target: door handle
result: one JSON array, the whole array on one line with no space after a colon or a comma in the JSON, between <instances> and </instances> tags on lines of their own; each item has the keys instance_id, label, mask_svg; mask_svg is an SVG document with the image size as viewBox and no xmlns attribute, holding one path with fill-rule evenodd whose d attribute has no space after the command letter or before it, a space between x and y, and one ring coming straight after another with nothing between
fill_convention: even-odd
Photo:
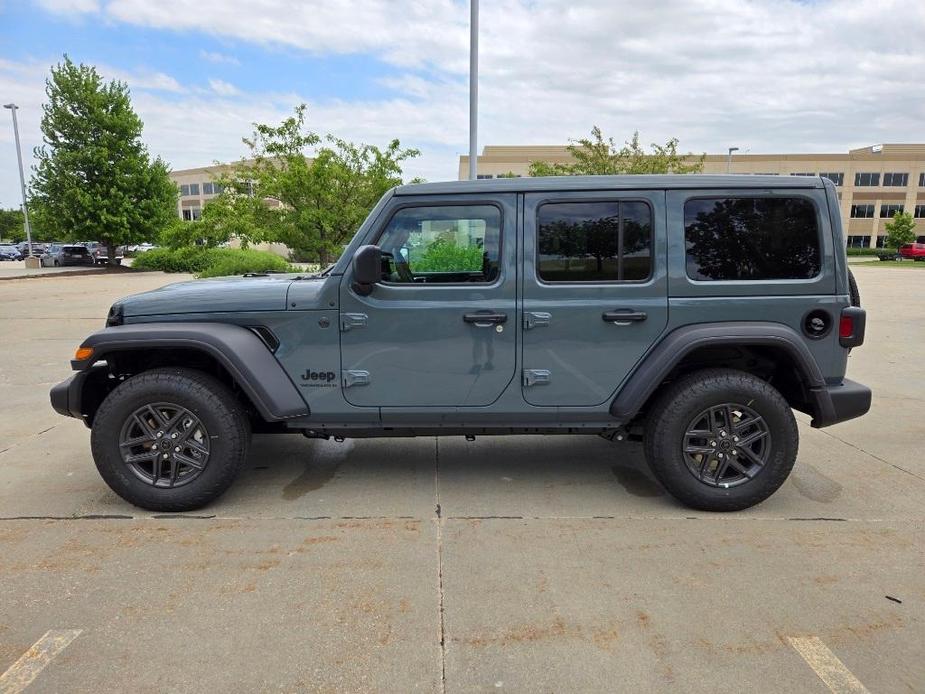
<instances>
[{"instance_id":1,"label":"door handle","mask_svg":"<svg viewBox=\"0 0 925 694\"><path fill-rule=\"evenodd\" d=\"M507 314L498 312L476 312L463 314L463 321L467 323L475 325L477 327L488 327L492 325L499 325L505 323L507 319Z\"/></svg>"},{"instance_id":2,"label":"door handle","mask_svg":"<svg viewBox=\"0 0 925 694\"><path fill-rule=\"evenodd\" d=\"M646 320L647 314L641 311L635 311L628 309L620 309L622 310L607 311L602 314L603 321L617 325L627 325L633 322L640 322Z\"/></svg>"}]
</instances>

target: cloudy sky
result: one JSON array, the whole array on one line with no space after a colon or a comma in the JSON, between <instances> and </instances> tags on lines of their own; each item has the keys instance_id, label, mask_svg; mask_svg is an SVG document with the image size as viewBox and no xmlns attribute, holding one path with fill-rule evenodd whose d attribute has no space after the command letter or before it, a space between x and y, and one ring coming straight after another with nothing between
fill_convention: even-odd
<instances>
[{"instance_id":1,"label":"cloudy sky","mask_svg":"<svg viewBox=\"0 0 925 694\"><path fill-rule=\"evenodd\" d=\"M482 0L480 144L557 144L585 134L594 123L621 140L638 128L645 143L679 137L682 150L716 153L733 144L751 152L840 151L881 142L925 142L925 4L920 0L699 0ZM279 121L299 102L308 102L311 127L350 139L382 145L394 136L423 153L405 172L432 180L456 178L458 155L467 149L468 2L453 0L0 0L0 101L19 103L21 132L27 157L40 141L39 122L47 69L65 53L129 84L149 148L178 169L240 158L251 123ZM20 204L8 110L0 112L0 207Z\"/></svg>"}]
</instances>

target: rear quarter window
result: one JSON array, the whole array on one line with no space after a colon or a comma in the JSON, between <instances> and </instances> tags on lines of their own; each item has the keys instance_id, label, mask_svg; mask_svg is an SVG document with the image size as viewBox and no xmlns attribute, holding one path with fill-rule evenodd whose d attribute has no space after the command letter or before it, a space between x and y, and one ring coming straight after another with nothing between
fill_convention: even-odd
<instances>
[{"instance_id":1,"label":"rear quarter window","mask_svg":"<svg viewBox=\"0 0 925 694\"><path fill-rule=\"evenodd\" d=\"M821 267L820 239L816 207L810 199L799 197L755 197L716 197L689 199L684 204L684 218L687 274L692 280L709 281L727 280L752 281L787 279L811 279L819 274Z\"/></svg>"}]
</instances>

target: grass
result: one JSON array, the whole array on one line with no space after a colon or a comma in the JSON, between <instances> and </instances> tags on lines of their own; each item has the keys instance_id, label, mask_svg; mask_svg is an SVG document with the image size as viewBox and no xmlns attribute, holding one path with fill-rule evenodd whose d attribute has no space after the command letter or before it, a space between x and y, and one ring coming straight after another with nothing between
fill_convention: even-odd
<instances>
[{"instance_id":1,"label":"grass","mask_svg":"<svg viewBox=\"0 0 925 694\"><path fill-rule=\"evenodd\" d=\"M890 267L894 268L899 267L916 267L925 269L925 262L919 262L908 260L897 261L859 260L849 259L849 266L885 267Z\"/></svg>"}]
</instances>

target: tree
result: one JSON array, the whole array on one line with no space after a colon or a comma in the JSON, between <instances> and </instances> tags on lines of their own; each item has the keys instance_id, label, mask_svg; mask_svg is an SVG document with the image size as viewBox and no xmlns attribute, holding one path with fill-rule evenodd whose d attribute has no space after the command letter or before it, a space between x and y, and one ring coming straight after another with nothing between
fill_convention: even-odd
<instances>
[{"instance_id":1,"label":"tree","mask_svg":"<svg viewBox=\"0 0 925 694\"><path fill-rule=\"evenodd\" d=\"M31 183L33 206L38 224L48 236L65 240L97 240L107 246L109 263L116 264L115 246L153 240L176 215L177 187L169 178L167 165L159 158L151 159L141 139L143 124L132 108L127 84L116 81L105 83L93 66L75 65L66 55L63 62L53 67L45 86L48 102L44 105L41 127L44 145L35 150L38 163Z\"/></svg>"},{"instance_id":2,"label":"tree","mask_svg":"<svg viewBox=\"0 0 925 694\"><path fill-rule=\"evenodd\" d=\"M25 239L24 219L21 209L10 208L12 209L0 209L0 240L9 243L9 242L16 243Z\"/></svg>"},{"instance_id":3,"label":"tree","mask_svg":"<svg viewBox=\"0 0 925 694\"><path fill-rule=\"evenodd\" d=\"M223 194L208 204L203 213L203 222L232 229L232 233L250 241L273 241L288 245L296 259L317 259L323 266L335 259L382 195L391 188L402 183L402 162L419 155L417 149L403 149L396 138L384 149L366 144L355 144L331 135L322 138L305 127L306 105L302 104L278 126L256 124L253 136L243 139L250 151L250 160L244 160L222 180ZM310 147L318 147L313 159L307 158L304 151Z\"/></svg>"},{"instance_id":4,"label":"tree","mask_svg":"<svg viewBox=\"0 0 925 694\"><path fill-rule=\"evenodd\" d=\"M613 138L605 138L599 126L593 126L590 138L571 140L567 148L574 161L570 163L552 163L540 161L531 162L529 172L531 176L575 175L642 174L676 173L680 174L702 172L705 155L677 154L678 138L672 138L665 145L651 144L649 153L640 145L638 131L634 133L632 139L618 149Z\"/></svg>"},{"instance_id":5,"label":"tree","mask_svg":"<svg viewBox=\"0 0 925 694\"><path fill-rule=\"evenodd\" d=\"M916 238L914 231L916 225L912 215L908 212L896 212L891 221L887 222L884 229L887 231L886 246L890 248L898 248L905 244L914 242Z\"/></svg>"}]
</instances>

